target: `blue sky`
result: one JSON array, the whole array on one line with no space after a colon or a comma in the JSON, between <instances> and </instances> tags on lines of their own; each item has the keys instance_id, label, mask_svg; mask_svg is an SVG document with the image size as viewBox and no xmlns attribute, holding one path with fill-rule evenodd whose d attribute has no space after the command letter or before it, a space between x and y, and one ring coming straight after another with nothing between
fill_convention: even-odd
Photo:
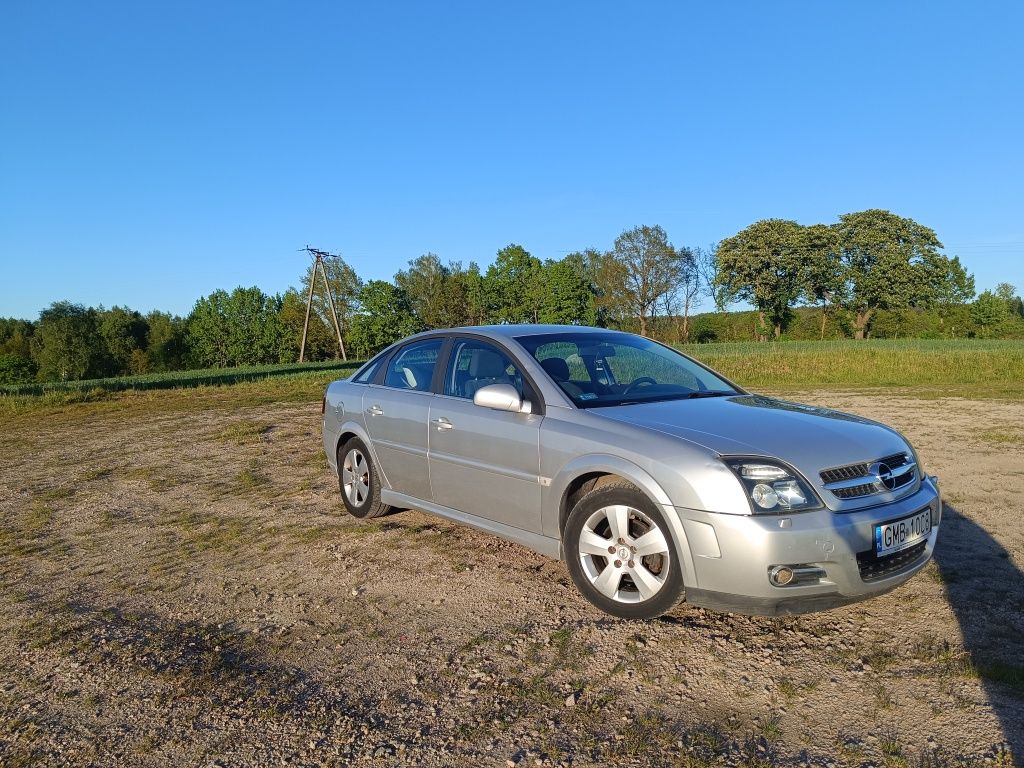
<instances>
[{"instance_id":1,"label":"blue sky","mask_svg":"<svg viewBox=\"0 0 1024 768\"><path fill-rule=\"evenodd\" d=\"M676 244L705 245L764 217L793 218L803 223L832 222L841 213L880 206L930 225L977 277L979 290L1006 279L1024 292L1024 4L1018 3L321 3L6 3L0 11L0 315L33 318L54 299L187 313L200 295L241 284L277 292L297 283L307 263L297 249L307 244L342 253L364 279L387 278L421 253L485 265L510 241L545 259L590 246L606 249L623 228L660 223Z\"/></svg>"}]
</instances>

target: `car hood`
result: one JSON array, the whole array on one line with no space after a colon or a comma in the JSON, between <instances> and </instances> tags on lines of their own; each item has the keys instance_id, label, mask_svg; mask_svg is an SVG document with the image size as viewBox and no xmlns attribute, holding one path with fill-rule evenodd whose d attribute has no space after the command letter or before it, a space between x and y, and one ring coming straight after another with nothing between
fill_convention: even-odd
<instances>
[{"instance_id":1,"label":"car hood","mask_svg":"<svg viewBox=\"0 0 1024 768\"><path fill-rule=\"evenodd\" d=\"M876 459L909 450L907 443L894 431L871 420L829 409L789 402L757 395L730 396L643 403L595 409L591 412L606 418L654 430L690 441L722 455L754 455L778 458L801 470L813 484L820 485L819 470Z\"/></svg>"}]
</instances>

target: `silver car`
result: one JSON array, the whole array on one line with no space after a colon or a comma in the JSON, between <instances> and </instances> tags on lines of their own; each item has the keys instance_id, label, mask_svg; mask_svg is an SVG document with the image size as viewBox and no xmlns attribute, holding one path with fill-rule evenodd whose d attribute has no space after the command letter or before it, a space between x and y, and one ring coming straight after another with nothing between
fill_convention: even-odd
<instances>
[{"instance_id":1,"label":"silver car","mask_svg":"<svg viewBox=\"0 0 1024 768\"><path fill-rule=\"evenodd\" d=\"M903 583L928 563L935 545L942 509L936 477L926 476L910 443L893 429L857 416L751 394L676 350L633 334L573 326L507 325L430 331L396 343L365 364L350 379L331 382L323 402L323 442L348 512L359 518L377 517L393 509L415 508L512 540L547 556L563 559L578 590L599 609L619 617L650 619L681 601L723 611L771 615L822 610L881 594Z\"/></svg>"}]
</instances>

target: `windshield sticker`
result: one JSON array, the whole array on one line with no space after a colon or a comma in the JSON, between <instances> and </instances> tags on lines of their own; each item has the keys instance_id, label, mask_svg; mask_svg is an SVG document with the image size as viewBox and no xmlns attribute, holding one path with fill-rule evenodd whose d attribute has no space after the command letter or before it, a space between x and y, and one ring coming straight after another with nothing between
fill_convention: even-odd
<instances>
[{"instance_id":1,"label":"windshield sticker","mask_svg":"<svg viewBox=\"0 0 1024 768\"><path fill-rule=\"evenodd\" d=\"M593 393L588 393L584 392L578 396L580 400L589 400L596 399L597 395Z\"/></svg>"}]
</instances>

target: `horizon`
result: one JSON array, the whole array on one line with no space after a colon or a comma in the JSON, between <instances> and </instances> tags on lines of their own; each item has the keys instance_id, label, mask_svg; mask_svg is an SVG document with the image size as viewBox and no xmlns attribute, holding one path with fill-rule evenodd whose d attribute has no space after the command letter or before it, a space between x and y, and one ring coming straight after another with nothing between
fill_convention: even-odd
<instances>
[{"instance_id":1,"label":"horizon","mask_svg":"<svg viewBox=\"0 0 1024 768\"><path fill-rule=\"evenodd\" d=\"M5 8L0 73L9 109L0 129L0 255L5 263L0 315L32 320L54 300L187 315L197 300L215 290L254 285L270 295L298 286L309 262L299 251L306 243L341 255L363 280L388 279L424 252L486 269L500 248L516 242L542 260L593 247L606 251L620 232L638 224L660 224L676 246L707 246L764 217L832 224L841 213L881 207L930 227L975 278L978 293L1006 281L1024 290L1024 225L1021 221L1024 153L1016 136L1024 114L1018 30L1024 10L1011 2L972 10L952 4L862 5L852 8L799 5L696 8L665 5L625 9L612 4L514 9L404 4L374 8L175 5L164 9L112 4L100 9L70 4Z\"/></svg>"}]
</instances>

